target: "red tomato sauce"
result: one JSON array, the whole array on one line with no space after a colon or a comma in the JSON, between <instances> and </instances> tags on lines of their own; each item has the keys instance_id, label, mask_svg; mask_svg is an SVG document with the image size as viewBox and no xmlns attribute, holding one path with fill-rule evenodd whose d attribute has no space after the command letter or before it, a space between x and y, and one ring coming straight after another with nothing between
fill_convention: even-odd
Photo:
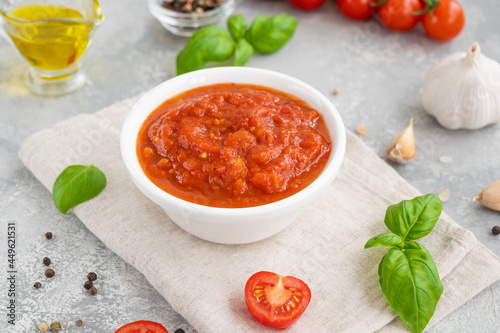
<instances>
[{"instance_id":1,"label":"red tomato sauce","mask_svg":"<svg viewBox=\"0 0 500 333\"><path fill-rule=\"evenodd\" d=\"M148 117L142 126L137 139L137 153L140 164L147 177L160 188L172 195L190 202L208 206L231 208L251 207L271 203L293 195L307 186L317 178L326 164L330 154L331 144L327 128L320 114L298 98L267 87L227 83L201 87L180 94L164 102Z\"/></svg>"}]
</instances>

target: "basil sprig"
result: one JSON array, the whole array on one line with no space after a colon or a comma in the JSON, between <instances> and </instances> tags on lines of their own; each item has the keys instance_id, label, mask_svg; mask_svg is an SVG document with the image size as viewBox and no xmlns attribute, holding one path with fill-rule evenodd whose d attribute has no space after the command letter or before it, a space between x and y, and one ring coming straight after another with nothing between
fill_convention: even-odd
<instances>
[{"instance_id":1,"label":"basil sprig","mask_svg":"<svg viewBox=\"0 0 500 333\"><path fill-rule=\"evenodd\" d=\"M52 193L54 202L56 207L61 213L66 214L68 210L76 206L97 196L105 188L107 181L103 172L93 165L86 166L82 165L72 165L63 170L54 183Z\"/></svg>"},{"instance_id":2,"label":"basil sprig","mask_svg":"<svg viewBox=\"0 0 500 333\"><path fill-rule=\"evenodd\" d=\"M435 194L428 194L409 200L405 200L388 208L384 221L391 233L385 233L372 238L364 245L365 249L377 246L390 249L381 260L378 271L382 291L391 307L395 310L402 320L409 325L413 333L419 333L423 331L434 313L438 302L443 291L443 287L435 264L430 254L426 248L415 240L425 236L431 232L439 218L442 210L441 200Z\"/></svg>"},{"instance_id":3,"label":"basil sprig","mask_svg":"<svg viewBox=\"0 0 500 333\"><path fill-rule=\"evenodd\" d=\"M229 17L227 23L229 31L234 43L231 40L229 35L223 28L214 25L201 28L189 39L184 48L178 55L176 61L178 75L203 68L209 62L222 62L227 60L234 55L234 65L238 66L242 66L252 57L254 50L264 53L274 53L290 40L297 26L297 21L294 17L287 14L280 14L270 17L263 15L259 15L247 29L247 22L244 16L236 14Z\"/></svg>"}]
</instances>

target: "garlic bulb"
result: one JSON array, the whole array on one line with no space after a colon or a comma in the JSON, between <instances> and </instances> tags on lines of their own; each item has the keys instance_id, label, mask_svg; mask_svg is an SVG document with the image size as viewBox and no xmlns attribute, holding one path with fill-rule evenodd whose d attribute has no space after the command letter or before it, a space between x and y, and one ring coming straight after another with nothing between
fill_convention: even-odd
<instances>
[{"instance_id":1,"label":"garlic bulb","mask_svg":"<svg viewBox=\"0 0 500 333\"><path fill-rule=\"evenodd\" d=\"M470 129L477 129L496 122L500 122L500 64L493 60L481 54L479 44L475 41L470 47L467 53L456 53L448 55L429 70L424 79L422 101L426 112L434 116L442 126L451 129L465 128Z\"/></svg>"}]
</instances>

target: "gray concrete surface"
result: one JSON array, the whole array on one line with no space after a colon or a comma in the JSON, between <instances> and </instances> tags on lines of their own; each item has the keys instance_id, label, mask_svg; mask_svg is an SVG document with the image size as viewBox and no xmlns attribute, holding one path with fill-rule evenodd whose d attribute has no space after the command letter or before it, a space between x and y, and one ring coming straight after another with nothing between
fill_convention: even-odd
<instances>
[{"instance_id":1,"label":"gray concrete surface","mask_svg":"<svg viewBox=\"0 0 500 333\"><path fill-rule=\"evenodd\" d=\"M60 320L65 332L112 332L126 322L142 319L162 322L171 333L181 327L187 332L195 331L148 283L145 278L108 249L72 215L64 216L54 208L50 194L23 166L17 156L20 145L31 134L80 113L91 113L113 103L142 92L175 75L175 57L187 39L170 35L148 12L144 1L122 0L101 3L107 20L96 34L94 43L84 59L89 75L89 83L75 94L56 98L43 98L29 93L22 84L21 77L25 64L4 40L0 40L0 321L0 332L36 332L39 322ZM484 187L500 178L500 124L477 131L451 131L441 128L434 119L424 113L420 100L423 78L427 70L443 56L451 52L465 51L472 41L479 41L483 53L500 61L500 8L496 0L461 0L467 16L467 24L461 35L450 43L440 43L426 37L421 27L407 33L396 33L380 27L376 21L358 22L344 18L331 0L320 10L306 13L294 9L285 1L245 1L235 12L243 14L250 20L260 13L273 14L287 11L299 19L299 27L292 41L274 55L255 55L247 65L287 73L313 85L328 97L338 108L348 129L354 130L359 123L365 123L370 130L363 140L382 157L385 148L413 117L415 121L418 151L415 159L408 165L394 167L401 175L422 192L439 193L445 189L451 190L451 199L445 203L445 211L461 225L469 230L496 255L500 255L500 237L491 235L491 227L500 223L500 213L488 210L471 201ZM500 332L500 282L497 282L428 331L434 333L463 332ZM15 223L17 235L16 326L7 325L7 223ZM81 287L89 270L99 273L97 297L89 297ZM56 276L50 281L42 275L45 269L41 261L46 255L52 259ZM49 242L43 236L48 230L55 234ZM37 280L43 285L39 291L32 287ZM331 94L335 87L341 88L341 95ZM79 318L85 323L82 327L75 327ZM444 155L451 163L439 162Z\"/></svg>"}]
</instances>

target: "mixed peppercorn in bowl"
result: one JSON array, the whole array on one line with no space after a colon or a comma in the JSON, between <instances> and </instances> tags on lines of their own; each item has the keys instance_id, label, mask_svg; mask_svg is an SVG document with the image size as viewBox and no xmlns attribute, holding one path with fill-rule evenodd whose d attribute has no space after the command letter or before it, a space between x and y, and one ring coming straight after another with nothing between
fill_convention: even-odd
<instances>
[{"instance_id":1,"label":"mixed peppercorn in bowl","mask_svg":"<svg viewBox=\"0 0 500 333\"><path fill-rule=\"evenodd\" d=\"M240 0L148 0L148 7L150 12L167 30L176 35L189 37L198 29L205 26L216 24L221 20L224 19L232 13Z\"/></svg>"}]
</instances>

